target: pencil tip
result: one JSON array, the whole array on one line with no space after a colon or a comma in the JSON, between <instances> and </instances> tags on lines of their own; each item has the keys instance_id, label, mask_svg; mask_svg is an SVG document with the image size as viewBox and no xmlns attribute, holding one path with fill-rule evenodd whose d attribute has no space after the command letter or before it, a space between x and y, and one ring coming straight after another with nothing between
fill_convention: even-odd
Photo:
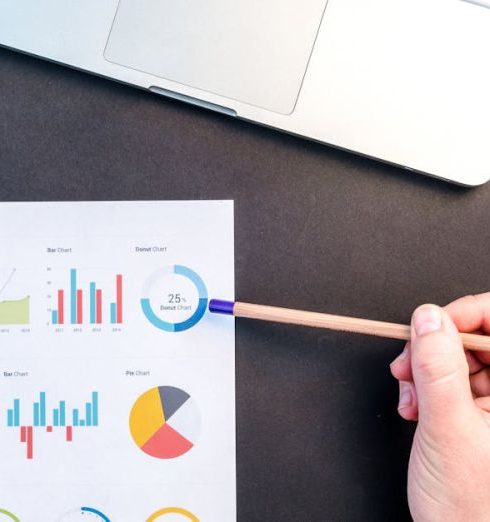
<instances>
[{"instance_id":1,"label":"pencil tip","mask_svg":"<svg viewBox=\"0 0 490 522\"><path fill-rule=\"evenodd\" d=\"M234 315L234 302L222 300L212 299L209 303L209 312L227 315Z\"/></svg>"}]
</instances>

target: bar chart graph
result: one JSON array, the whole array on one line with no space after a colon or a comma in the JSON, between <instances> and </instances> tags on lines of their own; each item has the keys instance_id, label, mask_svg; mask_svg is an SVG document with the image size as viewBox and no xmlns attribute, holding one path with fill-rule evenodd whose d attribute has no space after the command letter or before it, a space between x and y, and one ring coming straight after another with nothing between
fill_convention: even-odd
<instances>
[{"instance_id":1,"label":"bar chart graph","mask_svg":"<svg viewBox=\"0 0 490 522\"><path fill-rule=\"evenodd\" d=\"M111 289L104 290L95 280L88 279L84 273L83 281L77 268L70 268L68 275L66 288L57 288L54 297L55 303L50 310L51 325L81 325L85 324L96 325L107 323L120 326L123 322L123 276L119 274L112 276ZM114 299L107 299L108 294Z\"/></svg>"},{"instance_id":2,"label":"bar chart graph","mask_svg":"<svg viewBox=\"0 0 490 522\"><path fill-rule=\"evenodd\" d=\"M97 427L99 423L99 393L95 391L91 393L90 400L86 402L82 408L68 408L67 400L60 400L48 406L47 393L41 390L38 400L33 402L30 406L24 406L19 398L13 399L11 408L7 408L7 428L18 429L20 442L26 445L26 458L30 460L34 458L34 434L36 430L41 429L48 433L60 429L64 430L66 442L73 442L73 428ZM29 422L23 422L28 418Z\"/></svg>"}]
</instances>

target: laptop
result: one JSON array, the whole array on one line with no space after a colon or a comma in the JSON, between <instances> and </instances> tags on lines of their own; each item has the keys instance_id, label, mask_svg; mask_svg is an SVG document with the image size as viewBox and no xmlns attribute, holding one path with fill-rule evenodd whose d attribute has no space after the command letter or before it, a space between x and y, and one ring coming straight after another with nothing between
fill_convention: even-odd
<instances>
[{"instance_id":1,"label":"laptop","mask_svg":"<svg viewBox=\"0 0 490 522\"><path fill-rule=\"evenodd\" d=\"M490 46L490 0L0 0L0 45L216 111L373 158L414 171L469 186L482 184L490 179L490 68L487 63Z\"/></svg>"}]
</instances>

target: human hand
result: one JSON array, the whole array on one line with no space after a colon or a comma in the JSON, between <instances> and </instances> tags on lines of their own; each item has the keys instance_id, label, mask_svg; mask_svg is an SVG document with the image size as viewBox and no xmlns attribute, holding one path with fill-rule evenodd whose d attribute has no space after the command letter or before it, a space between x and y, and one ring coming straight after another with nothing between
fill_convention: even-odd
<instances>
[{"instance_id":1,"label":"human hand","mask_svg":"<svg viewBox=\"0 0 490 522\"><path fill-rule=\"evenodd\" d=\"M472 332L490 334L490 293L465 297L443 308L425 304L413 313L411 329L411 341L391 365L392 374L400 383L399 413L405 420L418 420L411 452L408 474L408 500L411 513L416 522L435 521L458 521L477 522L490 520L490 353L464 351L458 332Z\"/></svg>"}]
</instances>

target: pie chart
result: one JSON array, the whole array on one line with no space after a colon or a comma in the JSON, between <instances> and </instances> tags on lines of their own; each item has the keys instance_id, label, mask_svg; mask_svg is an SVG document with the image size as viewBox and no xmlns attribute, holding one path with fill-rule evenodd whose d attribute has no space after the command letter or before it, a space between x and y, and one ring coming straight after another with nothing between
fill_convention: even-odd
<instances>
[{"instance_id":1,"label":"pie chart","mask_svg":"<svg viewBox=\"0 0 490 522\"><path fill-rule=\"evenodd\" d=\"M152 457L162 459L172 459L182 456L193 448L200 430L200 414L196 403L188 393L178 388L167 386L161 386L152 388L143 393L135 402L131 410L129 422L131 435L135 443L143 452Z\"/></svg>"}]
</instances>

